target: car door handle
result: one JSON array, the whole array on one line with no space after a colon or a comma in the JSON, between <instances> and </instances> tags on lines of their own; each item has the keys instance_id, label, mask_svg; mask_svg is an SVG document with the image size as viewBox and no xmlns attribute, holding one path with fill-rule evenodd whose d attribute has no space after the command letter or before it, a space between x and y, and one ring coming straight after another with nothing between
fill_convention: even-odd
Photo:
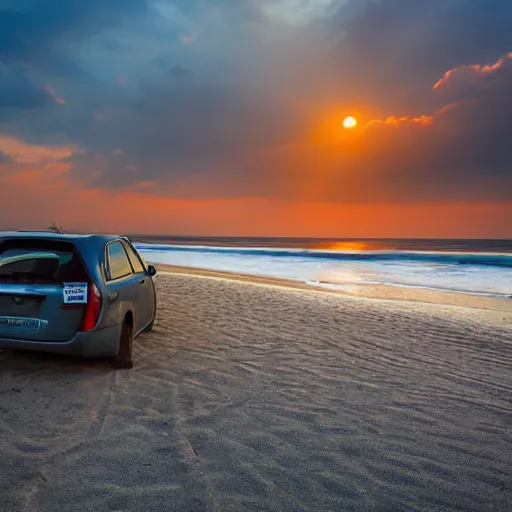
<instances>
[{"instance_id":1,"label":"car door handle","mask_svg":"<svg viewBox=\"0 0 512 512\"><path fill-rule=\"evenodd\" d=\"M139 284L144 284L145 282L145 278L142 278L139 282Z\"/></svg>"},{"instance_id":2,"label":"car door handle","mask_svg":"<svg viewBox=\"0 0 512 512\"><path fill-rule=\"evenodd\" d=\"M118 296L118 292L111 292L108 296L110 302L115 302L117 300Z\"/></svg>"}]
</instances>

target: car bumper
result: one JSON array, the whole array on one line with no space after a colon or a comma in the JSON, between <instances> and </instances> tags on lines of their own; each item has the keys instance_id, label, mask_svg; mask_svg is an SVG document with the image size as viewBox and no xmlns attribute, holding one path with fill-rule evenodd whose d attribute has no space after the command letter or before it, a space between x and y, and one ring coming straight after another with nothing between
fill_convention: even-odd
<instances>
[{"instance_id":1,"label":"car bumper","mask_svg":"<svg viewBox=\"0 0 512 512\"><path fill-rule=\"evenodd\" d=\"M96 331L84 332L78 332L71 340L63 342L48 342L14 339L0 338L0 350L15 349L37 351L81 357L112 357L118 354L121 327L117 325Z\"/></svg>"}]
</instances>

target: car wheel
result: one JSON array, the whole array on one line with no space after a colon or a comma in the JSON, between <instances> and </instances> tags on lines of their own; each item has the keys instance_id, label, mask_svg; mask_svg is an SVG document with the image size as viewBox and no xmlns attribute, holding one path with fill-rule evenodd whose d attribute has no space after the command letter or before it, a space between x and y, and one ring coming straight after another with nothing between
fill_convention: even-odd
<instances>
[{"instance_id":1,"label":"car wheel","mask_svg":"<svg viewBox=\"0 0 512 512\"><path fill-rule=\"evenodd\" d=\"M112 362L114 367L117 369L131 369L133 366L132 356L133 334L133 329L130 323L125 320L122 326L119 347L119 351L118 356L114 358Z\"/></svg>"}]
</instances>

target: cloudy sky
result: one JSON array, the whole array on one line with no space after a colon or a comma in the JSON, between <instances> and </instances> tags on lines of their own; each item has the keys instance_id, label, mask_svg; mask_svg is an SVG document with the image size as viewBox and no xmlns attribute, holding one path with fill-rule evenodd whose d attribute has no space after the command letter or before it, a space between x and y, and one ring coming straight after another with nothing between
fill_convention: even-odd
<instances>
[{"instance_id":1,"label":"cloudy sky","mask_svg":"<svg viewBox=\"0 0 512 512\"><path fill-rule=\"evenodd\" d=\"M512 237L512 2L505 0L189 0L0 0L0 176L0 228L41 229L56 219L70 230L190 234L346 237ZM342 129L343 118L350 115L359 121L355 130Z\"/></svg>"}]
</instances>

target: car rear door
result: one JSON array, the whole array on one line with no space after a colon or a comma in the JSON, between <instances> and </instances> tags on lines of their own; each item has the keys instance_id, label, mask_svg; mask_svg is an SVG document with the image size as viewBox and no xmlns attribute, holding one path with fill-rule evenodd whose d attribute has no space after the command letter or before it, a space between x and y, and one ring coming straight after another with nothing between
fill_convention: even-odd
<instances>
[{"instance_id":1,"label":"car rear door","mask_svg":"<svg viewBox=\"0 0 512 512\"><path fill-rule=\"evenodd\" d=\"M0 243L0 338L40 341L67 341L73 338L81 326L87 299L87 291L88 275L73 245L69 243L41 240L16 239L8 240L3 239ZM67 299L69 290L74 290L71 303ZM70 289L70 283L74 283Z\"/></svg>"},{"instance_id":2,"label":"car rear door","mask_svg":"<svg viewBox=\"0 0 512 512\"><path fill-rule=\"evenodd\" d=\"M143 323L144 319L140 317L136 307L138 300L138 291L140 278L134 272L124 246L121 240L115 240L107 244L106 249L106 268L107 278L106 285L108 290L107 303L108 312L111 316L111 324L119 322L118 313L119 309L116 305L123 302L129 304L134 317L134 333L144 327Z\"/></svg>"},{"instance_id":3,"label":"car rear door","mask_svg":"<svg viewBox=\"0 0 512 512\"><path fill-rule=\"evenodd\" d=\"M136 308L137 314L141 319L141 329L147 326L153 319L155 314L156 302L154 285L152 279L147 273L147 269L139 255L130 243L126 241L123 241L127 253L133 269L138 279L138 287Z\"/></svg>"}]
</instances>

